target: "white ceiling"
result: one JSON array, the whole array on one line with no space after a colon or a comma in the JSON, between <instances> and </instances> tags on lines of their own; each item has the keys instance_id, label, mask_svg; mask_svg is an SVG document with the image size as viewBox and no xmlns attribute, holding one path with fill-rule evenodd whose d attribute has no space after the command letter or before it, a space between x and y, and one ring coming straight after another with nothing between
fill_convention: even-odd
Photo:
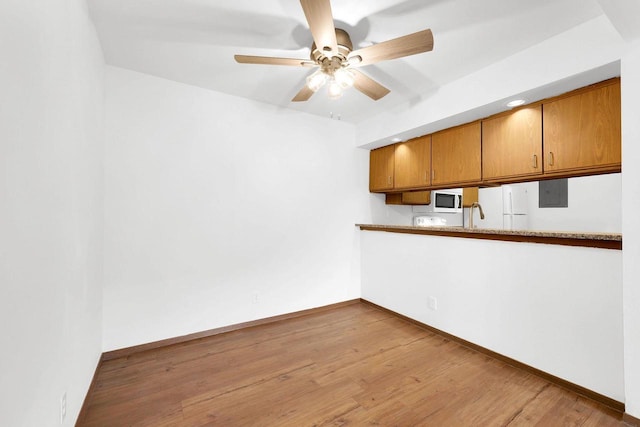
<instances>
[{"instance_id":1,"label":"white ceiling","mask_svg":"<svg viewBox=\"0 0 640 427\"><path fill-rule=\"evenodd\" d=\"M299 67L237 64L233 58L234 54L307 58L312 41L299 0L87 0L108 64L282 107L356 123L396 106L424 99L444 85L603 14L598 0L333 0L332 6L335 25L348 31L355 45L380 42L431 27L434 35L434 51L368 66L360 69L390 89L391 93L377 102L351 88L340 100L330 101L324 92L317 92L307 103L289 102L302 86L310 69Z\"/></svg>"}]
</instances>

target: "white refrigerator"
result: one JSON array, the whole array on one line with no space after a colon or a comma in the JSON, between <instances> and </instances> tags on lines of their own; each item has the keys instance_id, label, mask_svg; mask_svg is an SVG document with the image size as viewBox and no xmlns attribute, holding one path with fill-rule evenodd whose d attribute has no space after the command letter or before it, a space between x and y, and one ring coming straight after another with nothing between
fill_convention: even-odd
<instances>
[{"instance_id":1,"label":"white refrigerator","mask_svg":"<svg viewBox=\"0 0 640 427\"><path fill-rule=\"evenodd\" d=\"M502 185L503 217L503 229L508 230L528 230L528 204L527 191L525 187L521 185Z\"/></svg>"}]
</instances>

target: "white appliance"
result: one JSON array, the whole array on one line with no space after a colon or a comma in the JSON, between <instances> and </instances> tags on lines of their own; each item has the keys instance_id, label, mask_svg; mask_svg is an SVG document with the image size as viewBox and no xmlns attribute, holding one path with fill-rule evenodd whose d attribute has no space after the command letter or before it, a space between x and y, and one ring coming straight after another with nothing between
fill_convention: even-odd
<instances>
[{"instance_id":1,"label":"white appliance","mask_svg":"<svg viewBox=\"0 0 640 427\"><path fill-rule=\"evenodd\" d=\"M414 216L414 226L419 227L443 227L447 226L447 220L442 217L420 215L422 216Z\"/></svg>"},{"instance_id":2,"label":"white appliance","mask_svg":"<svg viewBox=\"0 0 640 427\"><path fill-rule=\"evenodd\" d=\"M526 188L522 185L502 185L503 219L503 229L508 230L524 230L528 229L528 201Z\"/></svg>"},{"instance_id":3,"label":"white appliance","mask_svg":"<svg viewBox=\"0 0 640 427\"><path fill-rule=\"evenodd\" d=\"M445 213L462 213L462 188L455 188L457 189L437 190L433 190L431 193L431 203L425 206L426 212Z\"/></svg>"},{"instance_id":4,"label":"white appliance","mask_svg":"<svg viewBox=\"0 0 640 427\"><path fill-rule=\"evenodd\" d=\"M426 227L430 226L447 227L463 227L462 188L454 188L456 189L436 190L431 191L431 201L429 205L418 205L412 206L413 213L418 214L413 220L414 226L421 226Z\"/></svg>"}]
</instances>

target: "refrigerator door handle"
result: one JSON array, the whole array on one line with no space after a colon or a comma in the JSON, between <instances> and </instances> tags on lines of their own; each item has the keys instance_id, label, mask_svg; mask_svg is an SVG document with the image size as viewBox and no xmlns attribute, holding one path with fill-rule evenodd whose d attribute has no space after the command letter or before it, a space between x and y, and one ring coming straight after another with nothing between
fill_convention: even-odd
<instances>
[{"instance_id":1,"label":"refrigerator door handle","mask_svg":"<svg viewBox=\"0 0 640 427\"><path fill-rule=\"evenodd\" d=\"M513 193L511 191L508 193L509 197L509 213L512 214L514 213L513 197Z\"/></svg>"}]
</instances>

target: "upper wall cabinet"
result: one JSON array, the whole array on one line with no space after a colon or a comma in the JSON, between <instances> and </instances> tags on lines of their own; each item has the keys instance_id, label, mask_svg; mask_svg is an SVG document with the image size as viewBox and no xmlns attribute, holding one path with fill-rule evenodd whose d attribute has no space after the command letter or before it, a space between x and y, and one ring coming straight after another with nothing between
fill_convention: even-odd
<instances>
[{"instance_id":1,"label":"upper wall cabinet","mask_svg":"<svg viewBox=\"0 0 640 427\"><path fill-rule=\"evenodd\" d=\"M588 87L543 104L544 170L545 174L558 174L605 171L618 171L621 166L621 106L620 79L613 79L594 86Z\"/></svg>"},{"instance_id":2,"label":"upper wall cabinet","mask_svg":"<svg viewBox=\"0 0 640 427\"><path fill-rule=\"evenodd\" d=\"M369 188L370 192L385 192L394 188L394 159L395 145L390 145L370 151L370 165Z\"/></svg>"},{"instance_id":3,"label":"upper wall cabinet","mask_svg":"<svg viewBox=\"0 0 640 427\"><path fill-rule=\"evenodd\" d=\"M431 135L426 135L401 143L395 144L394 188L404 190L425 188L431 184Z\"/></svg>"},{"instance_id":4,"label":"upper wall cabinet","mask_svg":"<svg viewBox=\"0 0 640 427\"><path fill-rule=\"evenodd\" d=\"M405 142L372 150L370 160L370 192L396 193L395 202L402 203L401 192L438 188L469 187L532 180L616 172L621 171L621 108L620 79L616 78L511 111L494 115L483 120L444 130Z\"/></svg>"},{"instance_id":5,"label":"upper wall cabinet","mask_svg":"<svg viewBox=\"0 0 640 427\"><path fill-rule=\"evenodd\" d=\"M468 185L472 183L479 183L481 179L481 127L480 121L440 131L432 135L432 186L457 185Z\"/></svg>"},{"instance_id":6,"label":"upper wall cabinet","mask_svg":"<svg viewBox=\"0 0 640 427\"><path fill-rule=\"evenodd\" d=\"M508 178L533 176L542 174L542 106L538 104L494 116L482 121L482 176L485 181L500 180Z\"/></svg>"}]
</instances>

